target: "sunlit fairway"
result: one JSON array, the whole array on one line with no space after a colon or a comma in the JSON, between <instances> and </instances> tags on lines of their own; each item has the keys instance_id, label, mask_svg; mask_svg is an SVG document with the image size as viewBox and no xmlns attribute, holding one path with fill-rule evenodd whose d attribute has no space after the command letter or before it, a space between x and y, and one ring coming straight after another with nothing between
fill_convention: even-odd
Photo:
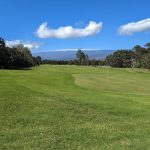
<instances>
[{"instance_id":1,"label":"sunlit fairway","mask_svg":"<svg viewBox=\"0 0 150 150\"><path fill-rule=\"evenodd\" d=\"M107 72L106 68L94 67L66 66L44 65L42 66L33 68L30 70L0 70L0 149L36 149L77 150L125 150L146 150L150 149L150 72L143 70L121 69L108 69L108 80L107 77Z\"/></svg>"}]
</instances>

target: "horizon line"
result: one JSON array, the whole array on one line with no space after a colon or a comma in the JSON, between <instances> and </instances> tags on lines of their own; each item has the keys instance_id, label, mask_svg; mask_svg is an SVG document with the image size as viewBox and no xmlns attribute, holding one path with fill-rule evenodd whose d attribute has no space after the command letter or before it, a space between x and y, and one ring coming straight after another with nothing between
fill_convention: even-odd
<instances>
[{"instance_id":1,"label":"horizon line","mask_svg":"<svg viewBox=\"0 0 150 150\"><path fill-rule=\"evenodd\" d=\"M116 51L112 49L113 50L109 49L108 50L106 49L85 49L77 48L79 49L75 48L74 49L72 48L70 49L61 49L51 50L45 51L35 52L34 50L34 53L38 53L49 52L65 52L72 51L76 51L80 49L83 51ZM33 51L32 50L32 52L33 52Z\"/></svg>"}]
</instances>

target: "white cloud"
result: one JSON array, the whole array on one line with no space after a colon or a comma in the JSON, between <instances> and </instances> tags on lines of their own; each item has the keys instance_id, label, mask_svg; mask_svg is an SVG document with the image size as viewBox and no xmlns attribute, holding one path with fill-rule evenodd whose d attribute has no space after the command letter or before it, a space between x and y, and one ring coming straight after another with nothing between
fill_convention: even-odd
<instances>
[{"instance_id":1,"label":"white cloud","mask_svg":"<svg viewBox=\"0 0 150 150\"><path fill-rule=\"evenodd\" d=\"M149 18L136 22L134 22L123 25L119 28L119 34L124 35L132 35L133 33L140 32L146 32L150 31L150 18Z\"/></svg>"},{"instance_id":2,"label":"white cloud","mask_svg":"<svg viewBox=\"0 0 150 150\"><path fill-rule=\"evenodd\" d=\"M7 40L6 42L6 46L11 47L21 44L20 40L16 40L10 41Z\"/></svg>"},{"instance_id":3,"label":"white cloud","mask_svg":"<svg viewBox=\"0 0 150 150\"><path fill-rule=\"evenodd\" d=\"M23 42L19 40L15 40L9 41L7 39L6 44L6 46L11 47L21 44L23 44L23 46L28 48L31 49L36 49L40 46L39 45L38 43L27 42Z\"/></svg>"},{"instance_id":4,"label":"white cloud","mask_svg":"<svg viewBox=\"0 0 150 150\"><path fill-rule=\"evenodd\" d=\"M98 23L91 21L90 21L88 25L84 28L80 29L81 28L73 28L72 26L60 27L57 29L49 28L46 21L45 23L44 23L40 25L41 26L37 29L36 34L39 38L58 38L63 39L72 38L76 38L90 36L94 35L101 31L102 27L102 22Z\"/></svg>"},{"instance_id":5,"label":"white cloud","mask_svg":"<svg viewBox=\"0 0 150 150\"><path fill-rule=\"evenodd\" d=\"M31 49L35 49L39 48L39 44L37 43L27 43L22 45L25 45L23 46L28 48Z\"/></svg>"}]
</instances>

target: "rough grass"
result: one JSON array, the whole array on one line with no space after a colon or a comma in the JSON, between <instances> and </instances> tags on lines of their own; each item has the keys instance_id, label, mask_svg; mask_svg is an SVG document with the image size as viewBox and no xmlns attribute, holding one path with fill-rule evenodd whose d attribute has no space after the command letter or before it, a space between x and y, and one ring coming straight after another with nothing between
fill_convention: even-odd
<instances>
[{"instance_id":1,"label":"rough grass","mask_svg":"<svg viewBox=\"0 0 150 150\"><path fill-rule=\"evenodd\" d=\"M43 66L35 68L31 70L0 70L0 149L44 149L84 150L125 150L129 149L138 150L146 150L150 149L150 73L143 70L119 69L109 69L109 76L108 81L106 75L106 69L102 68L70 66L59 66L43 65Z\"/></svg>"}]
</instances>

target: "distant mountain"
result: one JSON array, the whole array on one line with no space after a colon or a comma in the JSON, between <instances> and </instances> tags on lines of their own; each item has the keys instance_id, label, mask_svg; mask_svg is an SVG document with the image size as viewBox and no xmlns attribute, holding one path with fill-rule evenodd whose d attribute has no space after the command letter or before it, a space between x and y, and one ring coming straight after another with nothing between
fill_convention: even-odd
<instances>
[{"instance_id":1,"label":"distant mountain","mask_svg":"<svg viewBox=\"0 0 150 150\"><path fill-rule=\"evenodd\" d=\"M72 50L72 51L67 50L65 51L51 51L45 52L33 53L33 56L40 56L43 58L41 59L56 60L74 60L76 57L76 52L77 52L76 50ZM106 56L113 53L116 50L83 50L87 55L88 53L89 58L92 59L98 59L96 60L101 59L101 60L105 59Z\"/></svg>"}]
</instances>

